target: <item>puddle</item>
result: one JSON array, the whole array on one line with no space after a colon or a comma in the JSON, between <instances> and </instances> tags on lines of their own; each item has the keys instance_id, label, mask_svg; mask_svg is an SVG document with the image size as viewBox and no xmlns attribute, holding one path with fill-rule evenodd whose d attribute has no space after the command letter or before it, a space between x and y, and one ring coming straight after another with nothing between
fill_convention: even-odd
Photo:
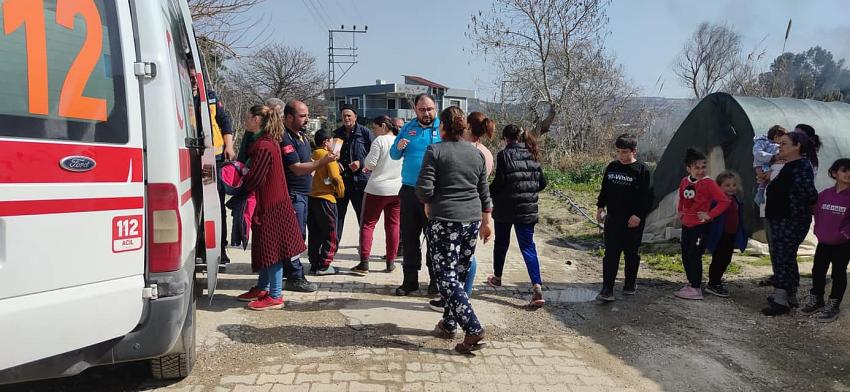
<instances>
[{"instance_id":1,"label":"puddle","mask_svg":"<svg viewBox=\"0 0 850 392\"><path fill-rule=\"evenodd\" d=\"M559 290L554 290L544 291L544 299L548 302L573 303L578 303L594 301L596 296L598 293L595 291L590 289L578 287L568 287L570 288Z\"/></svg>"}]
</instances>

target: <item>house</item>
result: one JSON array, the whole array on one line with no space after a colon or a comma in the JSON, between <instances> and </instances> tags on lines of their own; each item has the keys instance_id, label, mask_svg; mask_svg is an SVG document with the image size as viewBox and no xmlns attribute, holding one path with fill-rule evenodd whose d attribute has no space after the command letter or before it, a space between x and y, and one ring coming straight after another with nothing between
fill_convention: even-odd
<instances>
[{"instance_id":1,"label":"house","mask_svg":"<svg viewBox=\"0 0 850 392\"><path fill-rule=\"evenodd\" d=\"M363 122L383 114L393 117L400 117L406 121L416 117L413 102L417 94L428 93L435 97L438 111L450 106L457 106L467 112L469 99L475 98L475 92L470 90L451 88L417 76L403 75L405 83L388 83L383 80L377 80L374 85L369 85L339 88L325 90L325 99L329 102L336 102L334 113L338 113L340 107L344 104L349 104L357 108L359 120Z\"/></svg>"}]
</instances>

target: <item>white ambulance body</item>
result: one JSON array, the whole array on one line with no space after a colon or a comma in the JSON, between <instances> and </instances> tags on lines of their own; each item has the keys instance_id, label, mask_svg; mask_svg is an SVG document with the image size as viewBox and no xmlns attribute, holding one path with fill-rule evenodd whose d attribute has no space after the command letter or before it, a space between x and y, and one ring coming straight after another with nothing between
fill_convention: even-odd
<instances>
[{"instance_id":1,"label":"white ambulance body","mask_svg":"<svg viewBox=\"0 0 850 392\"><path fill-rule=\"evenodd\" d=\"M186 0L0 0L0 211L0 384L77 374L90 366L149 359L155 378L186 377L194 360L195 301L200 288L195 286L196 264L208 264L208 287L212 295L219 260L220 214L208 110L201 71L197 75L201 92L201 123L197 123L189 69L202 70Z\"/></svg>"}]
</instances>

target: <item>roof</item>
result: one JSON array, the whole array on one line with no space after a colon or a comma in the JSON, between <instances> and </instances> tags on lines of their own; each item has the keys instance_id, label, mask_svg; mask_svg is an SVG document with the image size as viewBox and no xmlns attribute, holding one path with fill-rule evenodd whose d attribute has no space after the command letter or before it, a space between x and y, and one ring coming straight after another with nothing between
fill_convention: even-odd
<instances>
[{"instance_id":1,"label":"roof","mask_svg":"<svg viewBox=\"0 0 850 392\"><path fill-rule=\"evenodd\" d=\"M422 85L427 86L433 88L440 88L447 89L448 87L421 77L408 75L402 75L405 79L405 83L409 83Z\"/></svg>"}]
</instances>

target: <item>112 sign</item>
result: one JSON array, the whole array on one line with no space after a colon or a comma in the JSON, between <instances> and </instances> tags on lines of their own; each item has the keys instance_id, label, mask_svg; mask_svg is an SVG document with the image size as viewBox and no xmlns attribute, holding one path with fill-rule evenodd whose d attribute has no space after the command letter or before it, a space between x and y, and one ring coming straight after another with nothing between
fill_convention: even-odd
<instances>
[{"instance_id":1,"label":"112 sign","mask_svg":"<svg viewBox=\"0 0 850 392\"><path fill-rule=\"evenodd\" d=\"M142 215L134 215L132 216L122 216L114 217L112 221L112 247L113 253L117 253L129 251L138 250L142 248Z\"/></svg>"}]
</instances>

